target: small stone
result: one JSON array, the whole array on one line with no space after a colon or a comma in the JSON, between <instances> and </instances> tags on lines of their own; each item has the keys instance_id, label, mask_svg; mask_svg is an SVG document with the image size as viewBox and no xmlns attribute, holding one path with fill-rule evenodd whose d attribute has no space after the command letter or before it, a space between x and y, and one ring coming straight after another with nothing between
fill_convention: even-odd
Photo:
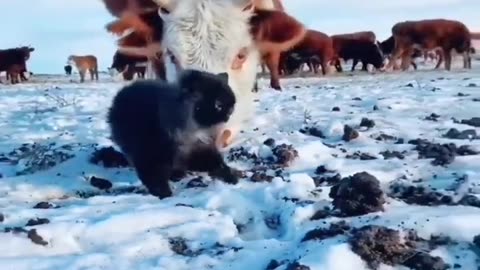
<instances>
[{"instance_id":1,"label":"small stone","mask_svg":"<svg viewBox=\"0 0 480 270\"><path fill-rule=\"evenodd\" d=\"M48 202L40 202L38 203L32 208L37 209L49 209L54 208L54 205Z\"/></svg>"},{"instance_id":2,"label":"small stone","mask_svg":"<svg viewBox=\"0 0 480 270\"><path fill-rule=\"evenodd\" d=\"M373 128L375 126L375 122L373 120L366 118L362 118L360 125L362 127Z\"/></svg>"},{"instance_id":3,"label":"small stone","mask_svg":"<svg viewBox=\"0 0 480 270\"><path fill-rule=\"evenodd\" d=\"M46 224L50 223L50 220L46 218L39 218L35 219L31 219L29 220L28 221L25 226L34 226Z\"/></svg>"},{"instance_id":4,"label":"small stone","mask_svg":"<svg viewBox=\"0 0 480 270\"><path fill-rule=\"evenodd\" d=\"M332 111L339 112L340 110L340 108L338 107L334 107L333 106Z\"/></svg>"},{"instance_id":5,"label":"small stone","mask_svg":"<svg viewBox=\"0 0 480 270\"><path fill-rule=\"evenodd\" d=\"M90 179L90 184L95 187L101 190L107 190L111 188L112 188L113 185L112 185L111 181L110 181L106 179L100 178L93 176Z\"/></svg>"},{"instance_id":6,"label":"small stone","mask_svg":"<svg viewBox=\"0 0 480 270\"><path fill-rule=\"evenodd\" d=\"M32 229L28 231L27 237L34 243L38 245L42 245L44 246L48 245L48 242L43 239L37 232L36 229Z\"/></svg>"},{"instance_id":7,"label":"small stone","mask_svg":"<svg viewBox=\"0 0 480 270\"><path fill-rule=\"evenodd\" d=\"M263 144L270 147L274 147L276 143L274 139L272 138L267 138L269 139L265 140Z\"/></svg>"},{"instance_id":8,"label":"small stone","mask_svg":"<svg viewBox=\"0 0 480 270\"><path fill-rule=\"evenodd\" d=\"M351 127L347 125L345 125L344 128L344 134L342 138L344 141L348 142L355 139L359 137L359 133Z\"/></svg>"}]
</instances>

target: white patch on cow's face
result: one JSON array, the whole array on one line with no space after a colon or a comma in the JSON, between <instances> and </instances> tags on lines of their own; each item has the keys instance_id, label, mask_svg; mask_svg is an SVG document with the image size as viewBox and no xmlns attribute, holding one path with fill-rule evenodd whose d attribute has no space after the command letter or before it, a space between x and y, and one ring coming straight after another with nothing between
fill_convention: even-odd
<instances>
[{"instance_id":1,"label":"white patch on cow's face","mask_svg":"<svg viewBox=\"0 0 480 270\"><path fill-rule=\"evenodd\" d=\"M229 83L237 98L236 109L229 122L236 122L246 117L251 110L251 92L255 82L259 56L251 35L249 20L252 15L252 9L244 9L248 1L230 0L170 0L173 8L167 13L158 11L164 22L164 38L163 42L167 80L172 81L176 80L177 69L196 69L216 74L226 72L229 76ZM239 63L238 59L242 59L240 67L234 63ZM243 6L237 2L244 2Z\"/></svg>"}]
</instances>

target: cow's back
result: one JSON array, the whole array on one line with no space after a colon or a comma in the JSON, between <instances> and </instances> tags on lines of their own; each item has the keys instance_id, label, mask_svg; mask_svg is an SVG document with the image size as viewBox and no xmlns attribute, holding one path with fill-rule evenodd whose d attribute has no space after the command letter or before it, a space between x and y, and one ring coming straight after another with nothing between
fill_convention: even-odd
<instances>
[{"instance_id":1,"label":"cow's back","mask_svg":"<svg viewBox=\"0 0 480 270\"><path fill-rule=\"evenodd\" d=\"M439 19L433 19L429 20L413 21L408 21L395 24L392 28L392 34L397 37L406 38L412 42L424 45L430 48L431 47L440 45L447 41L452 41L458 43L453 40L458 40L458 42L462 42L466 39L470 38L469 30L464 24L458 21Z\"/></svg>"}]
</instances>

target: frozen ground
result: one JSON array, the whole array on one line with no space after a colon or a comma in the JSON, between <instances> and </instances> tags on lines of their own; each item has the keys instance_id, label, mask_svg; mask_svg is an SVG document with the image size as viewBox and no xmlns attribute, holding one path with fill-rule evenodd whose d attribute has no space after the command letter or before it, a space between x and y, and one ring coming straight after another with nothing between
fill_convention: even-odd
<instances>
[{"instance_id":1,"label":"frozen ground","mask_svg":"<svg viewBox=\"0 0 480 270\"><path fill-rule=\"evenodd\" d=\"M133 171L128 168L108 168L88 161L95 149L112 145L104 118L112 97L123 83L104 76L99 83L78 84L63 76L35 76L30 82L19 85L0 85L0 221L0 270L53 269L175 269L264 270L273 259L279 263L277 268L272 264L270 269L304 269L293 262L319 270L367 270L366 260L353 252L351 247L355 232L349 229L308 241L302 241L308 231L343 221L351 228L360 228L365 225L378 225L397 230L404 236L408 229L414 229L420 237L432 242L432 236L450 236L450 240L428 247L415 246L414 251L441 257L444 262L461 269L477 269L479 252L472 243L474 236L480 234L480 154L480 140L467 135L480 134L478 123L462 124L462 120L480 117L480 66L470 71L424 71L388 74L337 76L326 78L295 78L282 80L284 91L280 93L268 89L266 80L260 80L256 116L234 146L237 155L225 154L232 166L250 171L238 185L230 186L205 177L191 181L194 175L173 184L175 196L161 201L144 193ZM333 210L330 188L344 178L360 172L367 172L378 179L384 198L383 210L355 216L340 209ZM278 144L292 144L299 156L285 168L266 170L253 165L246 152L257 154L258 160L273 153L263 142L271 137ZM417 151L410 140L425 139L432 143L468 145L470 151L452 151L450 147L423 145L429 149ZM364 202L371 202L378 193L370 194L369 186L352 191L353 199L363 196ZM89 184L92 176L109 180L114 186L105 191ZM359 137L347 142L342 140L345 124L358 131ZM390 266L381 264L379 269L408 269L403 266L413 253ZM451 128L466 132L457 139L444 138ZM313 127L322 132L322 138L301 131ZM373 119L375 126L359 127L362 118ZM425 186L415 192L401 192L409 186ZM433 158L419 159L419 153ZM401 193L391 191L394 184ZM326 170L315 171L322 164ZM394 152L391 157L385 151Z\"/></svg>"}]
</instances>

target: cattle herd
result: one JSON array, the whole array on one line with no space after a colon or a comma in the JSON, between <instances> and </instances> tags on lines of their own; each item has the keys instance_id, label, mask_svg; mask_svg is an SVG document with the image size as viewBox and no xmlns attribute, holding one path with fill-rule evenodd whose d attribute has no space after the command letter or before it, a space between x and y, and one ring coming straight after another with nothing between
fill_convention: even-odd
<instances>
[{"instance_id":1,"label":"cattle herd","mask_svg":"<svg viewBox=\"0 0 480 270\"><path fill-rule=\"evenodd\" d=\"M451 70L452 53L462 54L464 68L471 68L471 54L475 52L470 40L480 38L478 33L471 33L463 23L454 20L438 19L399 22L391 28L391 36L383 41L378 41L374 32L370 31L331 35L312 29L306 29L297 19L286 13L280 0L229 0L224 3L214 1L174 0L103 0L106 9L118 19L105 26L109 32L119 35L118 48L113 57L113 62L109 69L110 73L120 73L126 81L144 77L165 79L179 68L198 68L208 71L234 72L248 77L252 68L262 67L262 72L270 71L271 87L280 91L279 77L301 72L306 65L311 73L318 73L320 69L323 75L329 74L333 68L337 72L343 72L342 61L353 60L352 71L354 71L358 63L362 63L362 71L368 71L368 64L378 71L397 70L405 70L412 66L417 69L415 58L422 57L426 60L437 61L435 69L440 68L443 62L446 70ZM0 72L6 72L6 77L12 84L25 81L26 64L35 48L28 46L0 50ZM92 55L77 56L72 55L67 58L67 64L64 68L67 75L72 75L72 66L77 69L82 83L88 71L92 80L98 80L98 65L96 57ZM196 8L197 12L183 15L182 10ZM246 61L256 56L257 61ZM253 79L241 78L251 83ZM232 62L225 65L224 60Z\"/></svg>"}]
</instances>

